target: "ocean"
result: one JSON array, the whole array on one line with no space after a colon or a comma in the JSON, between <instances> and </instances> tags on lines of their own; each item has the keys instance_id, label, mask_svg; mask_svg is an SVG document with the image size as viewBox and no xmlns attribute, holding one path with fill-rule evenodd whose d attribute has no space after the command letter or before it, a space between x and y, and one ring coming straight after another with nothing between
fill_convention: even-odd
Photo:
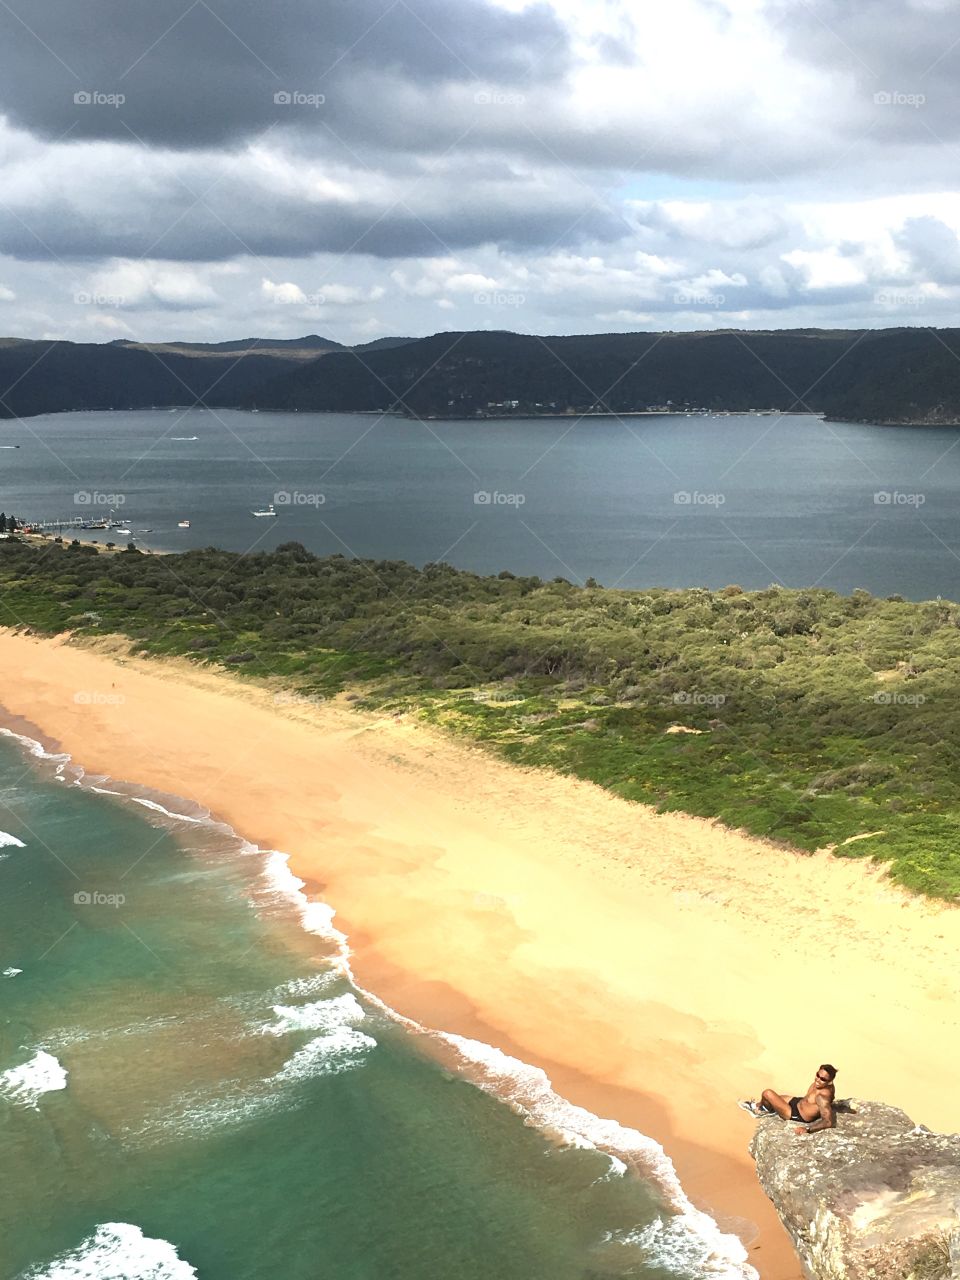
<instances>
[{"instance_id":1,"label":"ocean","mask_svg":"<svg viewBox=\"0 0 960 1280\"><path fill-rule=\"evenodd\" d=\"M66 757L46 753L39 744L4 729L0 735L0 1148L3 1154L3 1192L0 1196L0 1279L17 1280L552 1280L752 1276L742 1244L689 1204L663 1151L649 1138L572 1106L555 1094L544 1074L485 1045L404 1021L352 980L349 947L327 905L307 901L283 851L257 849L189 803L85 774Z\"/></svg>"},{"instance_id":2,"label":"ocean","mask_svg":"<svg viewBox=\"0 0 960 1280\"><path fill-rule=\"evenodd\" d=\"M38 520L104 514L113 507L140 546L164 551L212 545L243 552L297 540L316 553L405 560L418 565L441 560L484 574L502 570L624 587L820 586L916 599L960 597L960 435L955 428L897 428L828 423L811 416L752 415L421 422L373 415L289 414L159 410L146 412L76 413L0 422L0 509ZM279 516L256 518L250 513L273 501ZM95 533L82 536L126 543L128 535Z\"/></svg>"}]
</instances>

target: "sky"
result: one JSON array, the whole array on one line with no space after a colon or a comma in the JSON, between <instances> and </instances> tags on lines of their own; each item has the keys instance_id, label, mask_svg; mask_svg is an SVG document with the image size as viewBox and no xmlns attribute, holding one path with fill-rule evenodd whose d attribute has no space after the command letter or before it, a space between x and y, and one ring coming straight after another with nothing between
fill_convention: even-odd
<instances>
[{"instance_id":1,"label":"sky","mask_svg":"<svg viewBox=\"0 0 960 1280\"><path fill-rule=\"evenodd\" d=\"M960 324L960 113L956 108L960 45L960 4L952 0L230 0L0 0L0 335L92 341L325 336L350 345L382 336L489 328L544 334L667 330Z\"/></svg>"}]
</instances>

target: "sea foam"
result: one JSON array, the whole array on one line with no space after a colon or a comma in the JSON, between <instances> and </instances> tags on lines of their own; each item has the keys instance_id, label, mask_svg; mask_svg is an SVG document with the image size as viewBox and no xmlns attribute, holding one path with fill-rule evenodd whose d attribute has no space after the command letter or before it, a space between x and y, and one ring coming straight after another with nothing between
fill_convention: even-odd
<instances>
[{"instance_id":1,"label":"sea foam","mask_svg":"<svg viewBox=\"0 0 960 1280\"><path fill-rule=\"evenodd\" d=\"M288 854L275 850L267 851L263 874L270 890L282 898L296 909L304 929L335 944L340 958L345 964L350 954L347 936L334 926L335 909L325 902L316 900L312 901L302 892L306 883L290 870Z\"/></svg>"},{"instance_id":2,"label":"sea foam","mask_svg":"<svg viewBox=\"0 0 960 1280\"><path fill-rule=\"evenodd\" d=\"M25 843L11 834L4 831L0 830L0 848L8 847L25 848Z\"/></svg>"},{"instance_id":3,"label":"sea foam","mask_svg":"<svg viewBox=\"0 0 960 1280\"><path fill-rule=\"evenodd\" d=\"M451 1046L469 1067L474 1085L507 1103L531 1125L571 1146L597 1149L615 1161L610 1174L623 1164L656 1183L674 1214L635 1231L609 1237L610 1241L639 1247L649 1263L688 1274L692 1263L705 1276L742 1280L756 1280L757 1272L747 1262L747 1251L738 1237L721 1231L715 1220L692 1205L682 1188L673 1165L663 1148L653 1139L614 1120L600 1117L567 1101L555 1092L544 1070L521 1061L484 1042L442 1032L430 1032L433 1037Z\"/></svg>"},{"instance_id":4,"label":"sea foam","mask_svg":"<svg viewBox=\"0 0 960 1280\"><path fill-rule=\"evenodd\" d=\"M276 1022L262 1028L265 1034L283 1035L294 1031L305 1030L333 1031L346 1026L354 1026L365 1019L365 1012L352 992L343 995L298 1006L273 1005Z\"/></svg>"},{"instance_id":5,"label":"sea foam","mask_svg":"<svg viewBox=\"0 0 960 1280\"><path fill-rule=\"evenodd\" d=\"M73 1251L62 1254L51 1262L23 1273L21 1280L189 1280L197 1275L197 1271L179 1256L175 1247L167 1241L145 1236L139 1227L125 1223L107 1223L101 1225Z\"/></svg>"},{"instance_id":6,"label":"sea foam","mask_svg":"<svg viewBox=\"0 0 960 1280\"><path fill-rule=\"evenodd\" d=\"M299 1006L273 1005L275 1022L262 1028L263 1034L282 1035L300 1031L323 1031L291 1056L271 1079L278 1082L306 1079L312 1076L338 1074L362 1065L366 1054L377 1045L377 1041L356 1026L367 1017L362 1007L352 992L343 995Z\"/></svg>"},{"instance_id":7,"label":"sea foam","mask_svg":"<svg viewBox=\"0 0 960 1280\"><path fill-rule=\"evenodd\" d=\"M0 1074L0 1096L18 1104L37 1107L40 1097L45 1093L62 1090L67 1087L67 1073L57 1058L43 1050L38 1050L29 1061Z\"/></svg>"}]
</instances>

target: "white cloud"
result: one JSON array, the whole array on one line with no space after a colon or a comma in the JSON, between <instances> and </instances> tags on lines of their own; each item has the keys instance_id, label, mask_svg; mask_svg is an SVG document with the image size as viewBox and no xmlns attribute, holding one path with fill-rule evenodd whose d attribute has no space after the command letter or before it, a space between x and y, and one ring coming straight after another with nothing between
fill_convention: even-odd
<instances>
[{"instance_id":1,"label":"white cloud","mask_svg":"<svg viewBox=\"0 0 960 1280\"><path fill-rule=\"evenodd\" d=\"M307 297L297 284L290 282L274 282L264 277L261 281L261 292L269 301L279 304L307 304Z\"/></svg>"},{"instance_id":2,"label":"white cloud","mask_svg":"<svg viewBox=\"0 0 960 1280\"><path fill-rule=\"evenodd\" d=\"M219 299L217 293L196 269L182 264L141 261L116 260L90 276L88 289L74 292L74 297L87 297L92 304L138 309L148 307L177 310L191 310L215 305Z\"/></svg>"},{"instance_id":3,"label":"white cloud","mask_svg":"<svg viewBox=\"0 0 960 1280\"><path fill-rule=\"evenodd\" d=\"M835 245L823 250L807 250L795 249L781 255L783 260L801 271L806 289L823 289L863 283L867 278L863 265L853 257L843 255Z\"/></svg>"}]
</instances>

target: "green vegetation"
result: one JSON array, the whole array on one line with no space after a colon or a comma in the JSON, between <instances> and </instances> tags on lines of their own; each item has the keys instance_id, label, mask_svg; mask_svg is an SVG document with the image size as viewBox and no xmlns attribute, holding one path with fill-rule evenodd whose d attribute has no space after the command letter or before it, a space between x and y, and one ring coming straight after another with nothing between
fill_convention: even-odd
<instances>
[{"instance_id":1,"label":"green vegetation","mask_svg":"<svg viewBox=\"0 0 960 1280\"><path fill-rule=\"evenodd\" d=\"M846 598L825 590L609 590L514 576L480 577L440 564L417 570L406 564L315 557L293 542L269 554L239 555L212 549L159 558L129 550L106 556L80 544L32 546L14 539L0 543L0 622L47 631L123 632L140 652L185 654L314 698L352 689L362 706L405 710L483 742L518 763L548 767L594 781L623 797L704 816L809 850L832 844L839 856L885 858L895 880L915 890L954 901L960 899L960 606L947 602L911 603L857 592Z\"/></svg>"}]
</instances>

